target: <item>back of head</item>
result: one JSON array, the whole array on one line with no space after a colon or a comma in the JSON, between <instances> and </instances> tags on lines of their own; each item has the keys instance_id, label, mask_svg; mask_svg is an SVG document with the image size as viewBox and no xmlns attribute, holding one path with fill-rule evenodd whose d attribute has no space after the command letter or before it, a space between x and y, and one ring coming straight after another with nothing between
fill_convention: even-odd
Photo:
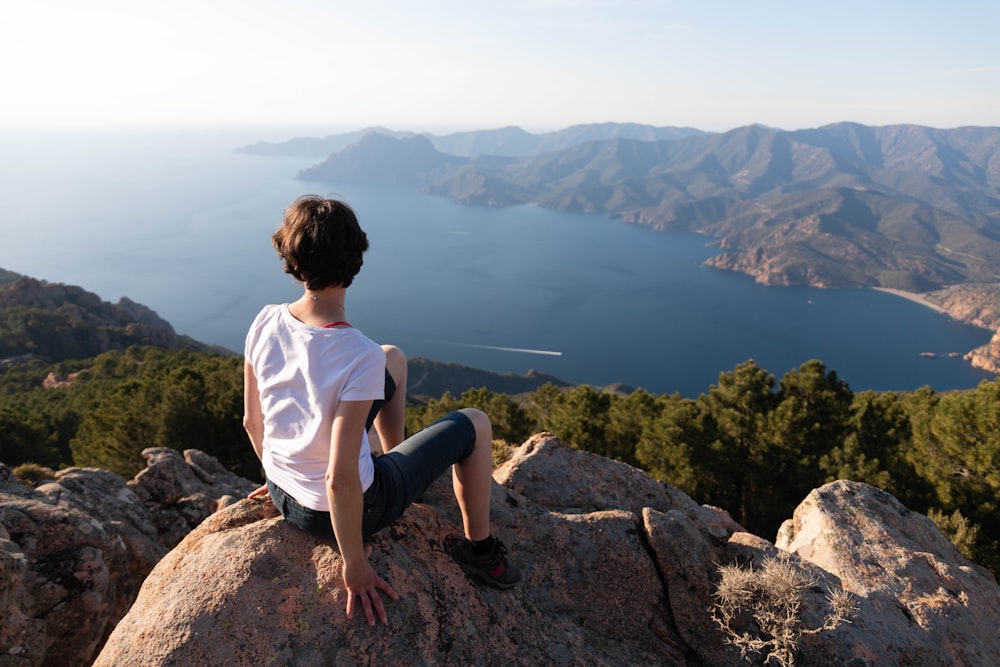
<instances>
[{"instance_id":1,"label":"back of head","mask_svg":"<svg viewBox=\"0 0 1000 667\"><path fill-rule=\"evenodd\" d=\"M311 290L317 290L332 286L349 287L363 264L363 253L368 250L369 244L353 210L344 202L315 195L306 195L294 201L285 211L283 223L272 237L272 242L283 261L284 270Z\"/></svg>"}]
</instances>

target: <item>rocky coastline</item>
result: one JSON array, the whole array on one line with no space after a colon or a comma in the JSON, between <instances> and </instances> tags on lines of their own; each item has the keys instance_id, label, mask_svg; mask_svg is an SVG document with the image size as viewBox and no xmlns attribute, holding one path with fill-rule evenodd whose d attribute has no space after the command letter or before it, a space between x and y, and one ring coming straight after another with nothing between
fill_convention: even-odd
<instances>
[{"instance_id":1,"label":"rocky coastline","mask_svg":"<svg viewBox=\"0 0 1000 667\"><path fill-rule=\"evenodd\" d=\"M960 322L991 331L994 336L987 344L961 354L972 366L994 374L1000 374L1000 283L970 283L952 285L941 289L921 292L878 286L870 286L874 290L900 297L948 316ZM829 281L821 274L804 267L800 274L790 274L776 258L771 258L759 248L756 252L725 252L708 259L704 264L709 267L740 272L752 277L759 283L769 286L806 285L822 289L847 286L836 282Z\"/></svg>"},{"instance_id":2,"label":"rocky coastline","mask_svg":"<svg viewBox=\"0 0 1000 667\"><path fill-rule=\"evenodd\" d=\"M872 285L870 289L900 297L948 316L960 322L991 331L994 336L988 343L972 350L958 353L973 366L994 374L1000 374L1000 283L978 283L969 282L949 286L941 289L919 292ZM740 272L750 276L763 285L772 286L806 285L822 289L848 286L839 282L828 280L826 276L805 267L798 273L791 273L782 265L783 259L779 256L771 257L762 249L757 249L753 252L726 252L707 259L705 265L709 267Z\"/></svg>"},{"instance_id":3,"label":"rocky coastline","mask_svg":"<svg viewBox=\"0 0 1000 667\"><path fill-rule=\"evenodd\" d=\"M958 321L992 331L993 337L987 344L965 353L963 358L974 367L996 374L1000 374L1000 284L961 284L930 292L917 293L879 287L873 288L906 299L947 315Z\"/></svg>"}]
</instances>

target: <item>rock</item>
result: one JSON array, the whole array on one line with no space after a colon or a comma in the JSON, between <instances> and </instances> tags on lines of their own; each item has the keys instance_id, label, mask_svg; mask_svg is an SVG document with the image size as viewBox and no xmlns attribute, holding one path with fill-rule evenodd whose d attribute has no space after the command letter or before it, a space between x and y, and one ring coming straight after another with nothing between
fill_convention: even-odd
<instances>
[{"instance_id":1,"label":"rock","mask_svg":"<svg viewBox=\"0 0 1000 667\"><path fill-rule=\"evenodd\" d=\"M152 516L161 541L172 548L207 516L245 496L258 485L225 469L217 459L198 450L185 450L183 454L171 448L147 448L141 453L147 461L147 467L138 473L128 486L144 503L152 503L156 510Z\"/></svg>"},{"instance_id":2,"label":"rock","mask_svg":"<svg viewBox=\"0 0 1000 667\"><path fill-rule=\"evenodd\" d=\"M635 514L615 508L568 512L547 509L523 495L496 485L494 491L495 529L508 540L512 558L525 573L526 584L504 592L478 586L467 578L446 553L446 545L461 535L453 498L446 498L442 484L437 484L393 526L373 538L373 563L400 596L387 604L390 626L370 628L359 618L345 619L340 557L333 545L300 532L276 516L270 503L246 500L209 518L163 559L148 578L134 606L110 638L95 665L224 664L238 666L268 662L300 665L367 664L375 660L389 664L586 664L601 665L640 664L686 665L696 656L676 632L657 569ZM545 449L565 461L580 455L552 439ZM595 456L597 465L617 465Z\"/></svg>"},{"instance_id":3,"label":"rock","mask_svg":"<svg viewBox=\"0 0 1000 667\"><path fill-rule=\"evenodd\" d=\"M166 449L145 451L148 467L130 482L105 470L72 468L57 472L55 478L33 489L16 482L9 468L0 463L0 615L0 657L0 665L64 665L89 664L110 632L132 604L145 577L161 558L225 499L237 495L245 496L255 485L224 470L216 460L194 449L182 453Z\"/></svg>"},{"instance_id":4,"label":"rock","mask_svg":"<svg viewBox=\"0 0 1000 667\"><path fill-rule=\"evenodd\" d=\"M110 509L120 491L127 491L124 480L105 471L69 469L61 474L88 485L91 492L80 501L57 481L44 485L44 490L30 489L10 480L0 485L0 522L6 534L5 556L17 566L13 572L3 571L3 589L8 591L0 640L0 649L25 664L86 664L135 596L142 577L167 550L149 540L135 539L141 529L115 525L120 512L104 516L89 511L92 504ZM102 495L110 502L93 502Z\"/></svg>"},{"instance_id":5,"label":"rock","mask_svg":"<svg viewBox=\"0 0 1000 667\"><path fill-rule=\"evenodd\" d=\"M727 656L721 641L704 641L717 635L717 629L707 611L717 573L718 558L711 543L697 523L684 513L673 510L664 513L647 507L643 513L644 529L664 584L670 610L679 635L686 645L694 649L707 664L726 664Z\"/></svg>"},{"instance_id":6,"label":"rock","mask_svg":"<svg viewBox=\"0 0 1000 667\"><path fill-rule=\"evenodd\" d=\"M608 516L575 516L568 522L552 517L535 525L535 529L553 528L547 534L554 544L575 544L594 548L577 568L550 561L537 569L532 558L518 558L535 584L506 593L482 588L469 581L445 553L443 536L455 535L454 529L443 526L432 509L416 505L387 535L376 537L373 564L393 585L400 599L388 603L389 625L370 628L359 618L345 619L339 556L330 544L304 535L274 516L267 503L246 500L208 520L155 568L132 610L119 626L94 665L224 664L229 665L282 664L308 665L367 664L374 659L391 664L572 664L585 655L591 664L683 664L655 634L661 589L648 560L643 557L631 522L615 512ZM597 570L585 569L599 560ZM232 555L219 561L220 552Z\"/></svg>"},{"instance_id":7,"label":"rock","mask_svg":"<svg viewBox=\"0 0 1000 667\"><path fill-rule=\"evenodd\" d=\"M245 501L212 516L168 554L149 576L135 604L110 638L95 665L250 664L349 665L373 663L509 665L742 664L710 615L722 562L759 567L769 558L782 558L815 583L802 593L802 629L797 649L801 664L947 664L976 657L974 664L999 664L993 611L1000 589L981 569L965 564L926 518L909 512L874 488L843 482L819 490L803 503L782 535L810 539L781 548L741 529L722 511L698 505L688 497L623 464L571 449L547 433L532 437L495 474L493 501L495 531L503 536L526 579L505 593L471 583L447 556L446 544L459 536L457 511L446 480L437 483L393 527L373 538L373 563L401 596L387 603L389 626L370 628L358 618L345 619L339 555L333 545L307 536L286 524L267 502ZM898 625L889 637L882 620L888 604L906 607L905 572L878 560L891 557L926 562L928 553L939 554L943 570L971 567L979 587L958 623ZM842 585L858 597L858 615L852 623L818 632L830 609L826 594ZM836 554L863 553L876 560L864 587L844 572L853 559ZM854 489L853 502L841 506L815 502L833 489ZM839 535L840 551L818 560L817 535ZM852 529L852 519L873 524L863 533ZM887 591L881 601L870 597L873 590ZM864 545L877 537L880 552ZM936 590L932 569L926 587Z\"/></svg>"},{"instance_id":8,"label":"rock","mask_svg":"<svg viewBox=\"0 0 1000 667\"><path fill-rule=\"evenodd\" d=\"M883 490L852 482L835 482L812 492L784 525L775 544L744 531L721 510L705 506L623 464L569 448L548 433L531 437L494 475L493 525L524 574L524 582L508 592L485 588L470 581L447 555L447 545L461 534L458 511L447 478L435 483L398 522L372 539L374 567L393 585L400 599L386 602L389 626L367 627L360 611L347 620L340 557L333 543L310 537L286 523L267 500L242 500L209 515L153 567L133 605L105 642L94 666L243 665L475 664L480 665L729 665L744 664L712 616L722 563L760 571L767 562L782 562L810 582L801 592L795 651L796 665L1000 665L1000 587L989 572L964 560L928 518L910 511ZM64 470L55 481L33 490L13 483L8 468L0 467L0 602L5 617L0 632L0 665L86 664L122 606L140 563L165 549L157 512L167 512L169 536L195 507L211 513L223 496L239 497L251 483L233 478L202 453L147 452L148 470L128 484L102 471ZM853 594L857 610L850 623L822 627L832 608L827 595L841 589Z\"/></svg>"},{"instance_id":9,"label":"rock","mask_svg":"<svg viewBox=\"0 0 1000 667\"><path fill-rule=\"evenodd\" d=\"M777 546L803 558L840 580L842 586L861 602L860 616L843 634L843 640L873 664L966 665L1000 665L1000 589L992 574L964 558L928 518L910 511L892 495L863 483L839 481L812 491L778 533Z\"/></svg>"},{"instance_id":10,"label":"rock","mask_svg":"<svg viewBox=\"0 0 1000 667\"><path fill-rule=\"evenodd\" d=\"M629 465L580 450L571 450L551 434L541 433L530 438L502 465L495 470L494 479L503 486L529 497L537 504L567 512L600 509L622 509L641 517L644 508L653 508L664 512L675 509L684 513L694 520L716 539L723 540L733 533L744 530L723 510L699 505L683 492L655 480L644 472Z\"/></svg>"}]
</instances>

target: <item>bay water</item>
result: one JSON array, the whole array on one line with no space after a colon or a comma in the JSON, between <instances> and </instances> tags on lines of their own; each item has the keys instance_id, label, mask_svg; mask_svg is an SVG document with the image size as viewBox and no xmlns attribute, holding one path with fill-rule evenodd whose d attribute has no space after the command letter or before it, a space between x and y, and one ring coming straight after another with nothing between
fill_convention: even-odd
<instances>
[{"instance_id":1,"label":"bay water","mask_svg":"<svg viewBox=\"0 0 1000 667\"><path fill-rule=\"evenodd\" d=\"M187 129L0 133L0 267L49 281L78 285L112 302L124 296L153 308L180 333L240 352L247 326L262 304L294 300L302 292L283 271L269 240L288 202L307 192L344 198L355 208L372 244L363 269L348 294L348 319L377 341L397 343L409 354L502 372L544 371L575 383L602 385L618 382L650 391L696 396L717 382L719 374L750 358L778 377L812 358L820 359L855 390L969 389L991 376L948 354L963 353L987 342L991 334L901 298L872 290L764 287L746 276L702 267L714 251L709 238L692 233L656 232L599 215L556 212L532 206L504 208L465 207L409 189L301 182L294 176L320 158L273 158L236 153L233 149L253 142L332 132L308 128Z\"/></svg>"}]
</instances>

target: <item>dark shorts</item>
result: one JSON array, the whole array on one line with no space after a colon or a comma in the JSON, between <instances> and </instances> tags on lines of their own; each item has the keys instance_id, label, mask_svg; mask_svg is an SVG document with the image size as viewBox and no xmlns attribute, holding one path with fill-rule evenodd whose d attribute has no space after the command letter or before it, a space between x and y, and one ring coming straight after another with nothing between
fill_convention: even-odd
<instances>
[{"instance_id":1,"label":"dark shorts","mask_svg":"<svg viewBox=\"0 0 1000 667\"><path fill-rule=\"evenodd\" d=\"M382 456L373 456L374 468L374 481L364 493L363 537L367 538L393 522L442 474L452 465L468 457L474 449L476 436L474 424L466 415L460 412L452 412L410 437ZM330 513L317 511L303 506L268 479L270 498L284 518L304 531L319 537L334 538Z\"/></svg>"}]
</instances>

